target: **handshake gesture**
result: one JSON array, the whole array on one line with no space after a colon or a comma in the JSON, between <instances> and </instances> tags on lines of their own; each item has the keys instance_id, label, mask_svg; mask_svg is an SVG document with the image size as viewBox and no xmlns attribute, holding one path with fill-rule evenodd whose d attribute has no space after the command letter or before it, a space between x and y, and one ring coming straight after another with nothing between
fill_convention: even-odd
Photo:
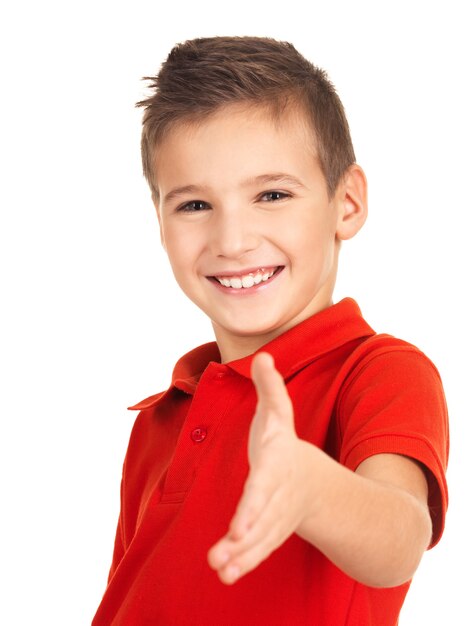
<instances>
[{"instance_id":1,"label":"handshake gesture","mask_svg":"<svg viewBox=\"0 0 470 626\"><path fill-rule=\"evenodd\" d=\"M241 499L227 533L209 552L209 564L217 570L223 583L230 584L254 568L265 559L297 529L307 514L309 505L308 498L310 490L305 488L313 479L308 473L308 466L302 458L303 446L308 445L296 436L292 404L282 377L275 368L273 358L267 353L259 353L252 361L252 378L256 388L258 399L257 407L250 430L248 452L250 470Z\"/></svg>"},{"instance_id":2,"label":"handshake gesture","mask_svg":"<svg viewBox=\"0 0 470 626\"><path fill-rule=\"evenodd\" d=\"M226 534L208 552L208 561L223 583L232 584L256 567L295 532L319 549L348 575L365 584L382 587L398 585L410 579L431 539L431 524L427 503L427 481L419 464L407 457L391 454L378 454L367 459L353 472L341 465L317 447L296 437L292 404L282 377L275 367L273 359L267 352L256 354L252 364L252 378L259 398L249 434L248 456L250 469L241 498Z\"/></svg>"}]
</instances>

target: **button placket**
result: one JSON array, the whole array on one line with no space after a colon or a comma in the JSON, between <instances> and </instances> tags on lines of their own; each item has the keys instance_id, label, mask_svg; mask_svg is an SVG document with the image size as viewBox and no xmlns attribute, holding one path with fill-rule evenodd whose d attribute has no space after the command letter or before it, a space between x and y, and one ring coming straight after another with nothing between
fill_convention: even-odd
<instances>
[{"instance_id":1,"label":"button placket","mask_svg":"<svg viewBox=\"0 0 470 626\"><path fill-rule=\"evenodd\" d=\"M204 427L200 426L192 430L190 434L191 439L196 443L200 443L204 441L206 439L207 435L207 429Z\"/></svg>"},{"instance_id":2,"label":"button placket","mask_svg":"<svg viewBox=\"0 0 470 626\"><path fill-rule=\"evenodd\" d=\"M215 363L208 366L201 378L198 385L177 443L174 456L169 468L162 496L161 502L178 501L182 501L195 478L198 467L211 447L214 438L224 417L230 409L230 404L225 400L223 392L223 384L230 373L218 368L224 367Z\"/></svg>"}]
</instances>

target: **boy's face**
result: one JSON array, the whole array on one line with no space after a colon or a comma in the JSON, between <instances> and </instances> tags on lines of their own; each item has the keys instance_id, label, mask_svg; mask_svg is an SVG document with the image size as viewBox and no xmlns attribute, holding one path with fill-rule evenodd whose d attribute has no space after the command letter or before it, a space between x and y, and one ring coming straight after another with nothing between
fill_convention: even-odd
<instances>
[{"instance_id":1,"label":"boy's face","mask_svg":"<svg viewBox=\"0 0 470 626\"><path fill-rule=\"evenodd\" d=\"M167 252L176 279L187 296L211 318L223 361L249 354L276 336L331 304L339 243L337 233L344 200L340 192L329 200L325 178L313 150L311 132L300 117L292 114L275 124L266 111L252 107L229 106L219 111L200 124L181 125L172 130L158 149L156 157L156 182L159 192L157 207L163 244Z\"/></svg>"}]
</instances>

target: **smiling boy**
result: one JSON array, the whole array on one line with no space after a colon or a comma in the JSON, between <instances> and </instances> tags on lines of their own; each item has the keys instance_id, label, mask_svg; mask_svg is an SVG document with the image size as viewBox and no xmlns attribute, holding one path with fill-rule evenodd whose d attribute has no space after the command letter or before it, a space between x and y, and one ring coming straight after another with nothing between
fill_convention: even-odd
<instances>
[{"instance_id":1,"label":"smiling boy","mask_svg":"<svg viewBox=\"0 0 470 626\"><path fill-rule=\"evenodd\" d=\"M212 321L216 342L195 348L176 363L170 388L134 406L140 411L131 436L123 472L121 511L108 587L92 624L233 625L395 625L410 582L424 551L441 538L447 501L445 474L448 447L446 405L439 376L434 366L416 347L387 335L376 335L351 298L332 304L341 241L354 237L368 215L366 177L356 162L342 105L326 75L306 61L292 46L265 38L219 38L195 39L174 48L153 83L154 93L140 105L145 107L142 147L144 170L152 191L163 244L180 288Z\"/></svg>"}]
</instances>

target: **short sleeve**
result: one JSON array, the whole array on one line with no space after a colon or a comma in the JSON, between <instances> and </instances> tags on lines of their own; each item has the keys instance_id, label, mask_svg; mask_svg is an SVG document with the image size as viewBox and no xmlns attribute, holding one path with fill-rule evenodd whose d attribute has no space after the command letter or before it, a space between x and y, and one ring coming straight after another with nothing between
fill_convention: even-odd
<instances>
[{"instance_id":1,"label":"short sleeve","mask_svg":"<svg viewBox=\"0 0 470 626\"><path fill-rule=\"evenodd\" d=\"M341 441L340 462L354 471L363 460L375 454L392 453L408 456L418 461L426 468L429 487L428 503L433 525L432 548L442 535L448 498L445 475L448 459L448 418L445 397L440 377L434 365L424 354L409 344L401 346L380 349L368 354L355 368L343 389L338 406L338 416Z\"/></svg>"}]
</instances>

